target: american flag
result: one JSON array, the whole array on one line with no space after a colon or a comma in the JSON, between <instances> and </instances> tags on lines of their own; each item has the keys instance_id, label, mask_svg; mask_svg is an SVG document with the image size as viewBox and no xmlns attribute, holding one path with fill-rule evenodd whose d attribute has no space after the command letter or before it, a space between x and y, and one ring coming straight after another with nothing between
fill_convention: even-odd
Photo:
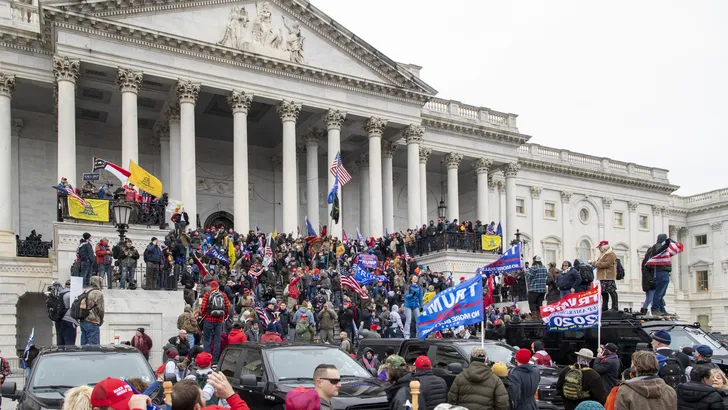
<instances>
[{"instance_id":1,"label":"american flag","mask_svg":"<svg viewBox=\"0 0 728 410\"><path fill-rule=\"evenodd\" d=\"M68 196L75 199L84 207L88 206L87 205L86 201L75 192L72 187L55 186L54 188L58 190L59 191L65 192Z\"/></svg>"},{"instance_id":2,"label":"american flag","mask_svg":"<svg viewBox=\"0 0 728 410\"><path fill-rule=\"evenodd\" d=\"M263 328L267 328L271 320L267 313L262 307L258 306L256 306L254 310L260 322L263 326Z\"/></svg>"},{"instance_id":3,"label":"american flag","mask_svg":"<svg viewBox=\"0 0 728 410\"><path fill-rule=\"evenodd\" d=\"M266 240L266 245L264 249L264 253L263 264L264 267L268 267L273 261L273 256L271 247L269 242L267 241Z\"/></svg>"},{"instance_id":4,"label":"american flag","mask_svg":"<svg viewBox=\"0 0 728 410\"><path fill-rule=\"evenodd\" d=\"M369 299L368 295L364 291L358 282L354 279L353 275L341 276L341 285L349 288L355 291L362 299L367 300Z\"/></svg>"},{"instance_id":5,"label":"american flag","mask_svg":"<svg viewBox=\"0 0 728 410\"><path fill-rule=\"evenodd\" d=\"M652 266L663 266L672 264L671 258L679 253L684 252L684 245L681 243L673 241L668 238L669 243L667 248L659 254L654 256L647 261L645 265Z\"/></svg>"},{"instance_id":6,"label":"american flag","mask_svg":"<svg viewBox=\"0 0 728 410\"><path fill-rule=\"evenodd\" d=\"M332 175L337 176L337 173L339 179L342 186L349 182L352 178L351 176L342 164L340 152L337 152L336 156L331 166L330 171Z\"/></svg>"},{"instance_id":7,"label":"american flag","mask_svg":"<svg viewBox=\"0 0 728 410\"><path fill-rule=\"evenodd\" d=\"M251 276L256 277L256 278L262 274L263 270L264 269L260 266L261 265L255 264L251 266L248 272Z\"/></svg>"}]
</instances>

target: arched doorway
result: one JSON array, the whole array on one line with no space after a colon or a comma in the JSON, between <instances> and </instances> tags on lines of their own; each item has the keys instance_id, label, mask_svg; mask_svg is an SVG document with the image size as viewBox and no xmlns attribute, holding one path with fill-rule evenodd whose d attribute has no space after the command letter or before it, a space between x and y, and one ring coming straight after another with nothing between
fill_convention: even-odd
<instances>
[{"instance_id":1,"label":"arched doorway","mask_svg":"<svg viewBox=\"0 0 728 410\"><path fill-rule=\"evenodd\" d=\"M233 215L228 212L224 211L219 211L212 214L207 218L203 227L205 229L211 226L218 228L222 225L227 230L234 228L234 219Z\"/></svg>"}]
</instances>

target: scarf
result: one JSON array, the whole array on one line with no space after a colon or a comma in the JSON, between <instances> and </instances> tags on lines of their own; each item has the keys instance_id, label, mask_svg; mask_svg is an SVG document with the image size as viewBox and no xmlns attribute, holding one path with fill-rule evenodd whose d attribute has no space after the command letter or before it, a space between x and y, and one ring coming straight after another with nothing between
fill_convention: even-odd
<instances>
[{"instance_id":1,"label":"scarf","mask_svg":"<svg viewBox=\"0 0 728 410\"><path fill-rule=\"evenodd\" d=\"M368 361L365 356L363 358L362 356L362 361L366 368L366 369L370 369L374 368L373 363L374 357L372 357L371 361Z\"/></svg>"}]
</instances>

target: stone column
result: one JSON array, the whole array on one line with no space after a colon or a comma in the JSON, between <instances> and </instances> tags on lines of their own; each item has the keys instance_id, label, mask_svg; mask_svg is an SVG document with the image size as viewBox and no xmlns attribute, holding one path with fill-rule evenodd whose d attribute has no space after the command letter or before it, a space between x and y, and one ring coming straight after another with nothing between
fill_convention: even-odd
<instances>
[{"instance_id":1,"label":"stone column","mask_svg":"<svg viewBox=\"0 0 728 410\"><path fill-rule=\"evenodd\" d=\"M530 224L531 222L530 233L534 242L540 239L536 239L541 237L538 231L539 224L537 223L543 219L543 207L541 204L540 194L542 193L542 187L534 185L530 187L531 195L531 211ZM541 215L538 215L536 210L540 210Z\"/></svg>"},{"instance_id":2,"label":"stone column","mask_svg":"<svg viewBox=\"0 0 728 410\"><path fill-rule=\"evenodd\" d=\"M298 187L296 161L296 122L301 109L302 104L287 100L282 100L278 106L278 113L281 117L283 128L282 158L283 166L283 170L282 181L283 185L282 202L283 209L282 222L282 232L295 234L297 230L297 200L296 202Z\"/></svg>"},{"instance_id":3,"label":"stone column","mask_svg":"<svg viewBox=\"0 0 728 410\"><path fill-rule=\"evenodd\" d=\"M682 226L678 228L678 239L681 243L686 244L684 252L678 255L679 261L679 281L680 283L679 288L684 289L689 292L690 288L689 283L690 274L689 276L690 251L691 245L689 241L689 232L687 226Z\"/></svg>"},{"instance_id":4,"label":"stone column","mask_svg":"<svg viewBox=\"0 0 728 410\"><path fill-rule=\"evenodd\" d=\"M432 150L428 148L420 147L419 154L419 186L420 200L419 198L420 206L420 220L419 225L424 224L428 224L428 214L427 191L427 184L426 167L429 157L431 154Z\"/></svg>"},{"instance_id":5,"label":"stone column","mask_svg":"<svg viewBox=\"0 0 728 410\"><path fill-rule=\"evenodd\" d=\"M329 170L327 173L328 177L327 190L330 191L334 184L335 177L330 171L331 166L340 150L340 130L346 118L346 113L337 110L329 109L323 117L323 121L326 126L327 134L327 161L326 166ZM329 231L333 237L342 239L343 211L343 196L341 192L342 185L340 180L339 186L340 216L339 223L335 223L329 227ZM331 215L331 209L332 205L327 205L327 215Z\"/></svg>"},{"instance_id":6,"label":"stone column","mask_svg":"<svg viewBox=\"0 0 728 410\"><path fill-rule=\"evenodd\" d=\"M138 119L137 98L138 92L142 82L143 72L119 67L117 71L117 85L120 87L122 99L122 159L121 166L128 169L131 160L138 164Z\"/></svg>"},{"instance_id":7,"label":"stone column","mask_svg":"<svg viewBox=\"0 0 728 410\"><path fill-rule=\"evenodd\" d=\"M21 207L20 194L19 165L19 137L24 124L22 119L18 118L13 118L11 126L11 145L12 167L11 175L12 209L12 230L16 233L20 234L20 211Z\"/></svg>"},{"instance_id":8,"label":"stone column","mask_svg":"<svg viewBox=\"0 0 728 410\"><path fill-rule=\"evenodd\" d=\"M387 232L391 234L395 232L394 227L394 193L393 156L397 149L397 145L391 142L384 142L382 149L382 167L383 189L383 216L384 226Z\"/></svg>"},{"instance_id":9,"label":"stone column","mask_svg":"<svg viewBox=\"0 0 728 410\"><path fill-rule=\"evenodd\" d=\"M11 97L15 87L15 76L0 72L0 176L3 180L12 182L12 157L11 153L12 141ZM15 238L13 230L13 212L12 201L7 200L7 196L4 201L0 201L0 256L8 257L12 257L16 255L15 242Z\"/></svg>"},{"instance_id":10,"label":"stone column","mask_svg":"<svg viewBox=\"0 0 728 410\"><path fill-rule=\"evenodd\" d=\"M307 214L308 218L315 229L319 229L319 191L318 168L318 154L319 142L323 136L322 131L314 128L308 131L303 138L306 149L307 160L306 164L307 198ZM329 216L324 224L328 226Z\"/></svg>"},{"instance_id":11,"label":"stone column","mask_svg":"<svg viewBox=\"0 0 728 410\"><path fill-rule=\"evenodd\" d=\"M421 211L419 203L420 199L419 153L420 145L423 141L424 129L421 125L410 125L406 128L404 133L407 145L407 164L408 224L407 228L413 228L419 225L421 220L420 215Z\"/></svg>"},{"instance_id":12,"label":"stone column","mask_svg":"<svg viewBox=\"0 0 728 410\"><path fill-rule=\"evenodd\" d=\"M485 225L490 224L488 206L488 194L489 190L488 177L489 170L492 165L492 160L484 157L482 157L473 162L473 167L476 171L477 177L477 210L476 219L480 220Z\"/></svg>"},{"instance_id":13,"label":"stone column","mask_svg":"<svg viewBox=\"0 0 728 410\"><path fill-rule=\"evenodd\" d=\"M661 206L661 212L663 217L663 221L662 232L667 233L669 233L670 229L669 211L670 213L669 207L665 206Z\"/></svg>"},{"instance_id":14,"label":"stone column","mask_svg":"<svg viewBox=\"0 0 728 410\"><path fill-rule=\"evenodd\" d=\"M517 174L520 169L519 163L507 163L503 170L505 178L505 191L506 196L505 200L506 214L506 222L503 228L504 237L503 242L507 245L503 247L506 249L511 241L515 239L516 226L516 180Z\"/></svg>"},{"instance_id":15,"label":"stone column","mask_svg":"<svg viewBox=\"0 0 728 410\"><path fill-rule=\"evenodd\" d=\"M170 145L169 128L168 124L162 123L156 130L157 137L159 138L160 147L161 181L165 192L168 192L169 188L170 158Z\"/></svg>"},{"instance_id":16,"label":"stone column","mask_svg":"<svg viewBox=\"0 0 728 410\"><path fill-rule=\"evenodd\" d=\"M58 117L57 180L66 177L71 185L76 187L76 135L75 120L76 116L75 103L75 87L79 74L80 64L79 60L58 56L53 56L53 70L58 89L57 93L58 99L57 105Z\"/></svg>"},{"instance_id":17,"label":"stone column","mask_svg":"<svg viewBox=\"0 0 728 410\"><path fill-rule=\"evenodd\" d=\"M200 90L200 84L193 83L189 80L178 80L177 85L177 94L180 105L180 200L190 219L190 224L193 228L196 227L197 216L196 201L196 152L195 145L196 141L195 130L195 106Z\"/></svg>"},{"instance_id":18,"label":"stone column","mask_svg":"<svg viewBox=\"0 0 728 410\"><path fill-rule=\"evenodd\" d=\"M503 232L505 235L505 230L503 226L507 222L506 211L506 197L505 193L506 189L506 185L504 180L498 180L496 183L498 192L499 208L499 217L498 221L502 226ZM506 241L502 241L506 244L510 243L510 240Z\"/></svg>"},{"instance_id":19,"label":"stone column","mask_svg":"<svg viewBox=\"0 0 728 410\"><path fill-rule=\"evenodd\" d=\"M180 112L180 105L176 103L169 106L165 112L165 117L168 122L169 130L169 167L170 167L168 192L170 199L181 201L181 180L180 176L181 170L181 147Z\"/></svg>"},{"instance_id":20,"label":"stone column","mask_svg":"<svg viewBox=\"0 0 728 410\"><path fill-rule=\"evenodd\" d=\"M234 125L233 135L234 143L234 154L233 158L234 162L234 202L233 206L235 231L245 235L250 229L249 200L248 158L247 117L252 101L253 96L242 91L233 90L228 97L228 103L232 109Z\"/></svg>"},{"instance_id":21,"label":"stone column","mask_svg":"<svg viewBox=\"0 0 728 410\"><path fill-rule=\"evenodd\" d=\"M640 271L641 261L637 252L638 248L636 240L638 225L638 216L637 211L639 203L635 201L628 201L629 217L629 233L630 255L630 271L636 273L632 277L632 281L630 281L630 291L641 291L641 284L640 280L641 276ZM632 282L636 282L636 286L632 289Z\"/></svg>"},{"instance_id":22,"label":"stone column","mask_svg":"<svg viewBox=\"0 0 728 410\"><path fill-rule=\"evenodd\" d=\"M562 245L563 259L569 260L573 260L574 258L567 254L567 250L571 251L572 247L572 243L570 239L571 234L570 225L570 200L573 194L568 191L561 191L561 199L562 207L561 205L562 215L561 219L562 225Z\"/></svg>"},{"instance_id":23,"label":"stone column","mask_svg":"<svg viewBox=\"0 0 728 410\"><path fill-rule=\"evenodd\" d=\"M682 258L685 252L683 252L673 257L673 264L671 274L671 280L674 289L676 293L680 292L681 286L680 280L682 271L682 267L683 263ZM679 227L674 225L670 225L668 231L669 237L676 241L681 242L681 238L679 238ZM688 245L685 250L689 247L689 243Z\"/></svg>"},{"instance_id":24,"label":"stone column","mask_svg":"<svg viewBox=\"0 0 728 410\"><path fill-rule=\"evenodd\" d=\"M370 189L369 193L370 213L370 222L369 235L378 238L383 237L382 180L382 136L388 121L380 118L370 117L366 123L365 128L369 138L369 169Z\"/></svg>"},{"instance_id":25,"label":"stone column","mask_svg":"<svg viewBox=\"0 0 728 410\"><path fill-rule=\"evenodd\" d=\"M458 169L463 157L462 154L451 152L445 156L445 162L447 169L447 202L448 218L451 222L455 219L459 219L459 191L458 187L459 183L458 173Z\"/></svg>"},{"instance_id":26,"label":"stone column","mask_svg":"<svg viewBox=\"0 0 728 410\"><path fill-rule=\"evenodd\" d=\"M722 231L723 221L718 221L710 224L713 234L711 247L713 251L712 257L714 262L713 263L712 275L713 287L710 288L711 291L717 291L722 295L725 288L725 276L723 272L721 255L723 248ZM674 278L671 279L674 283Z\"/></svg>"},{"instance_id":27,"label":"stone column","mask_svg":"<svg viewBox=\"0 0 728 410\"><path fill-rule=\"evenodd\" d=\"M369 227L370 229L370 202L366 199L370 191L369 154L362 154L359 161L357 161L360 177L360 197L359 201L360 205L360 231L366 239L370 236Z\"/></svg>"}]
</instances>

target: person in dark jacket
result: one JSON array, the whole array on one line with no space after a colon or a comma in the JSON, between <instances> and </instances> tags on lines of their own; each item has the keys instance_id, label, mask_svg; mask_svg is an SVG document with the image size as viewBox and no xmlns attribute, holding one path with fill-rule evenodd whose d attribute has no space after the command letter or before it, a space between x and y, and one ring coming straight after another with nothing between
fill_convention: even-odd
<instances>
[{"instance_id":1,"label":"person in dark jacket","mask_svg":"<svg viewBox=\"0 0 728 410\"><path fill-rule=\"evenodd\" d=\"M256 319L252 324L251 328L245 332L246 337L248 341L253 342L259 342L261 337L263 333L261 329L259 327L259 323Z\"/></svg>"},{"instance_id":2,"label":"person in dark jacket","mask_svg":"<svg viewBox=\"0 0 728 410\"><path fill-rule=\"evenodd\" d=\"M504 410L509 410L509 394L504 384L498 376L492 372L491 367L486 364L487 357L483 348L474 348L471 352L469 366L455 378L448 394L448 403L464 407L471 410L487 409Z\"/></svg>"},{"instance_id":3,"label":"person in dark jacket","mask_svg":"<svg viewBox=\"0 0 728 410\"><path fill-rule=\"evenodd\" d=\"M158 245L157 237L152 237L144 253L144 260L146 264L146 280L145 282L146 290L158 290L158 282L161 271L160 271L163 261L163 256L161 248Z\"/></svg>"},{"instance_id":4,"label":"person in dark jacket","mask_svg":"<svg viewBox=\"0 0 728 410\"><path fill-rule=\"evenodd\" d=\"M419 407L423 410L432 410L440 404L448 402L448 391L447 384L444 379L434 374L432 370L432 364L430 360L427 356L418 356L414 364L416 370L413 377L420 382L420 389L421 395L427 404L427 408Z\"/></svg>"},{"instance_id":5,"label":"person in dark jacket","mask_svg":"<svg viewBox=\"0 0 728 410\"><path fill-rule=\"evenodd\" d=\"M181 357L186 357L189 353L190 347L188 339L186 330L180 329L177 336L173 336L168 339L168 343L176 348L178 352Z\"/></svg>"},{"instance_id":6,"label":"person in dark jacket","mask_svg":"<svg viewBox=\"0 0 728 410\"><path fill-rule=\"evenodd\" d=\"M77 250L77 254L80 262L80 276L83 277L83 286L88 287L90 282L90 278L96 259L93 246L91 244L91 235L86 231L82 236L81 242Z\"/></svg>"},{"instance_id":7,"label":"person in dark jacket","mask_svg":"<svg viewBox=\"0 0 728 410\"><path fill-rule=\"evenodd\" d=\"M547 304L551 304L556 302L561 299L560 291L557 286L557 280L559 276L559 272L556 268L554 263L552 261L549 265L549 272L546 283L547 289L546 300Z\"/></svg>"},{"instance_id":8,"label":"person in dark jacket","mask_svg":"<svg viewBox=\"0 0 728 410\"><path fill-rule=\"evenodd\" d=\"M150 350L153 346L152 340L145 332L144 328L141 327L136 330L136 334L132 338L131 342L131 346L137 348L148 361L149 359Z\"/></svg>"},{"instance_id":9,"label":"person in dark jacket","mask_svg":"<svg viewBox=\"0 0 728 410\"><path fill-rule=\"evenodd\" d=\"M409 384L413 379L407 368L405 361L401 356L395 355L390 355L386 360L383 366L387 375L387 380L391 385L385 390L389 404L389 410L400 410L405 408L405 404L408 400L411 404L412 398L411 393L409 388ZM419 397L419 409L428 409L425 397L421 394Z\"/></svg>"},{"instance_id":10,"label":"person in dark jacket","mask_svg":"<svg viewBox=\"0 0 728 410\"><path fill-rule=\"evenodd\" d=\"M677 410L724 410L722 395L711 385L711 373L712 367L705 365L698 365L693 368L690 375L691 381L686 383L679 384L676 389L677 395Z\"/></svg>"},{"instance_id":11,"label":"person in dark jacket","mask_svg":"<svg viewBox=\"0 0 728 410\"><path fill-rule=\"evenodd\" d=\"M589 363L596 358L591 350L585 348L577 352L577 361L575 365L569 366L562 371L556 384L556 390L564 399L564 406L565 410L574 410L581 402L590 400L597 401L603 405L605 404L608 392L604 390L604 386L598 373L589 367ZM566 377L568 373L575 369L581 370L581 388L583 392L588 393L588 396L579 400L569 400L564 397L564 388L566 383Z\"/></svg>"},{"instance_id":12,"label":"person in dark jacket","mask_svg":"<svg viewBox=\"0 0 728 410\"><path fill-rule=\"evenodd\" d=\"M606 343L594 362L593 368L600 376L605 392L610 392L612 388L619 383L620 371L620 362L617 354L617 346L613 343Z\"/></svg>"},{"instance_id":13,"label":"person in dark jacket","mask_svg":"<svg viewBox=\"0 0 728 410\"><path fill-rule=\"evenodd\" d=\"M573 291L580 289L581 281L581 276L577 270L572 266L571 262L565 260L562 264L562 273L557 277L556 285L559 289L561 298L562 298Z\"/></svg>"},{"instance_id":14,"label":"person in dark jacket","mask_svg":"<svg viewBox=\"0 0 728 410\"><path fill-rule=\"evenodd\" d=\"M511 383L513 392L513 399L516 405L515 410L534 410L538 409L535 397L540 381L540 374L538 370L535 366L529 364L531 357L531 352L527 349L519 349L515 356L518 366L513 369L508 377Z\"/></svg>"}]
</instances>

